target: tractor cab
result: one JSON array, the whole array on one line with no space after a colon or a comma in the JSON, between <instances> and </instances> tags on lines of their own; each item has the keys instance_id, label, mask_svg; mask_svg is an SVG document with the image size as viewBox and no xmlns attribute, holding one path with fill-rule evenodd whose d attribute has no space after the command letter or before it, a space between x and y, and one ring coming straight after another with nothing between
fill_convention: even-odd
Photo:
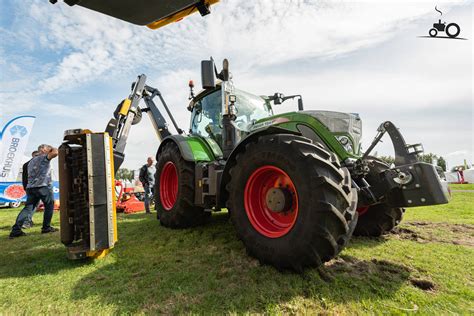
<instances>
[{"instance_id":1,"label":"tractor cab","mask_svg":"<svg viewBox=\"0 0 474 316\"><path fill-rule=\"evenodd\" d=\"M200 92L197 96L193 96L187 110L191 111L190 130L190 134L204 138L208 142L216 142L222 149L223 141L223 110L226 102L231 102L235 112L235 119L232 123L236 130L239 138L243 138L251 131L251 127L259 120L272 116L273 112L269 100L264 97L258 96L242 90L232 87L223 91L221 83L218 83L214 89L206 89Z\"/></svg>"}]
</instances>

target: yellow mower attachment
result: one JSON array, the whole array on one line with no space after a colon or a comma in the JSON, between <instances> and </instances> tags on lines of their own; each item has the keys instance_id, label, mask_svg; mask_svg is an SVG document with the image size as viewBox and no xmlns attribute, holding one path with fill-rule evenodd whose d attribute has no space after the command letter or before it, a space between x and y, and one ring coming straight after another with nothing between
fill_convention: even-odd
<instances>
[{"instance_id":1,"label":"yellow mower attachment","mask_svg":"<svg viewBox=\"0 0 474 316\"><path fill-rule=\"evenodd\" d=\"M95 258L100 258L106 255L114 246L117 240L117 229L115 205L115 193L112 189L115 182L114 177L114 161L111 136L107 133L93 133L87 129L66 130L63 143L59 148L60 211L61 241L67 248L67 254L70 259Z\"/></svg>"}]
</instances>

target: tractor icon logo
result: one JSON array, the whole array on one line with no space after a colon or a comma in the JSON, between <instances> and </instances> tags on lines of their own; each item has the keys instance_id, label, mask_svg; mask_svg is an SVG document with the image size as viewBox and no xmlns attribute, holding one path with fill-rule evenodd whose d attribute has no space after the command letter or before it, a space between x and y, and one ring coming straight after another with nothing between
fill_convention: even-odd
<instances>
[{"instance_id":1,"label":"tractor icon logo","mask_svg":"<svg viewBox=\"0 0 474 316\"><path fill-rule=\"evenodd\" d=\"M446 25L446 22L442 22L439 18L438 23L434 23L433 26L434 27L429 30L429 36L432 37L436 37L438 36L438 32L445 32L448 37L451 38L455 38L459 35L461 30L458 24L454 23L450 23ZM435 5L435 10L440 13L441 16L443 14L442 13ZM445 38L447 37L439 36Z\"/></svg>"},{"instance_id":2,"label":"tractor icon logo","mask_svg":"<svg viewBox=\"0 0 474 316\"><path fill-rule=\"evenodd\" d=\"M10 133L13 135L21 137L24 137L28 132L27 128L23 126L18 125L14 125L10 130Z\"/></svg>"}]
</instances>

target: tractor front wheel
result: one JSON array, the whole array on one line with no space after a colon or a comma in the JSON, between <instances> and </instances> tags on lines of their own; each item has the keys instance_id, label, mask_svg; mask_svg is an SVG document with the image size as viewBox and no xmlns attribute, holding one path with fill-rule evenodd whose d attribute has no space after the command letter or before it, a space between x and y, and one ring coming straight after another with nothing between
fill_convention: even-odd
<instances>
[{"instance_id":1,"label":"tractor front wheel","mask_svg":"<svg viewBox=\"0 0 474 316\"><path fill-rule=\"evenodd\" d=\"M359 206L357 210L359 217L357 225L354 232L354 235L359 236L365 236L378 237L390 231L401 222L405 210L402 208L393 208L384 203L380 203L367 206ZM385 170L390 168L390 166L381 160L377 158L369 156L369 160L370 172L365 178L368 183L376 189L379 182L379 174Z\"/></svg>"},{"instance_id":2,"label":"tractor front wheel","mask_svg":"<svg viewBox=\"0 0 474 316\"><path fill-rule=\"evenodd\" d=\"M359 217L357 225L353 235L360 236L378 237L390 231L399 224L403 217L404 209L402 208L396 208L390 207L384 203L380 203L368 207L358 208Z\"/></svg>"},{"instance_id":3,"label":"tractor front wheel","mask_svg":"<svg viewBox=\"0 0 474 316\"><path fill-rule=\"evenodd\" d=\"M313 144L309 139L295 135L279 134L259 137L257 141L247 144L244 150L237 155L235 164L230 171L231 179L227 187L229 194L228 208L239 238L243 241L249 254L264 262L281 269L292 269L298 271L310 266L317 266L335 257L343 248L351 236L357 220L355 209L357 202L357 194L351 187L351 178L347 169L341 167L336 156Z\"/></svg>"},{"instance_id":4,"label":"tractor front wheel","mask_svg":"<svg viewBox=\"0 0 474 316\"><path fill-rule=\"evenodd\" d=\"M156 166L155 185L155 208L157 211L157 215L162 225L166 227L175 228L184 228L201 224L209 214L202 208L194 205L194 176L195 174L194 163L186 161L182 158L181 154L176 144L171 142L164 145L164 149L160 152Z\"/></svg>"}]
</instances>

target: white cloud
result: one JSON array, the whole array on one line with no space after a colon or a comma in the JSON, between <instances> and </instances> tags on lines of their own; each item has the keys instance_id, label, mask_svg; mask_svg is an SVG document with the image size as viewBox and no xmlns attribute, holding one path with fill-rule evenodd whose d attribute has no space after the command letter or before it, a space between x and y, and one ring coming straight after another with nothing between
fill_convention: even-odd
<instances>
[{"instance_id":1,"label":"white cloud","mask_svg":"<svg viewBox=\"0 0 474 316\"><path fill-rule=\"evenodd\" d=\"M70 7L62 3L51 6L39 0L35 0L20 13L33 20L24 24L15 34L22 34L25 41L32 42L31 33L32 27L40 31L35 35L41 46L54 51L69 51L58 64L52 75L41 78L38 88L44 93L71 87L90 81L101 75L110 76L144 66L153 69L171 70L177 66L189 66L191 61L197 61L211 54L228 57L241 69L278 64L291 60L312 57L322 57L329 58L344 54L385 41L398 29L403 28L406 23L433 10L425 5L414 5L372 2L368 3L341 2L273 1L268 0L251 2L231 1L223 2L213 7L213 14L204 18L194 15L181 22L154 32L142 27L137 27L77 6Z\"/></svg>"},{"instance_id":2,"label":"white cloud","mask_svg":"<svg viewBox=\"0 0 474 316\"><path fill-rule=\"evenodd\" d=\"M451 152L447 154L446 153L446 157L459 156L466 156L469 152L466 150L459 150L457 151Z\"/></svg>"}]
</instances>

